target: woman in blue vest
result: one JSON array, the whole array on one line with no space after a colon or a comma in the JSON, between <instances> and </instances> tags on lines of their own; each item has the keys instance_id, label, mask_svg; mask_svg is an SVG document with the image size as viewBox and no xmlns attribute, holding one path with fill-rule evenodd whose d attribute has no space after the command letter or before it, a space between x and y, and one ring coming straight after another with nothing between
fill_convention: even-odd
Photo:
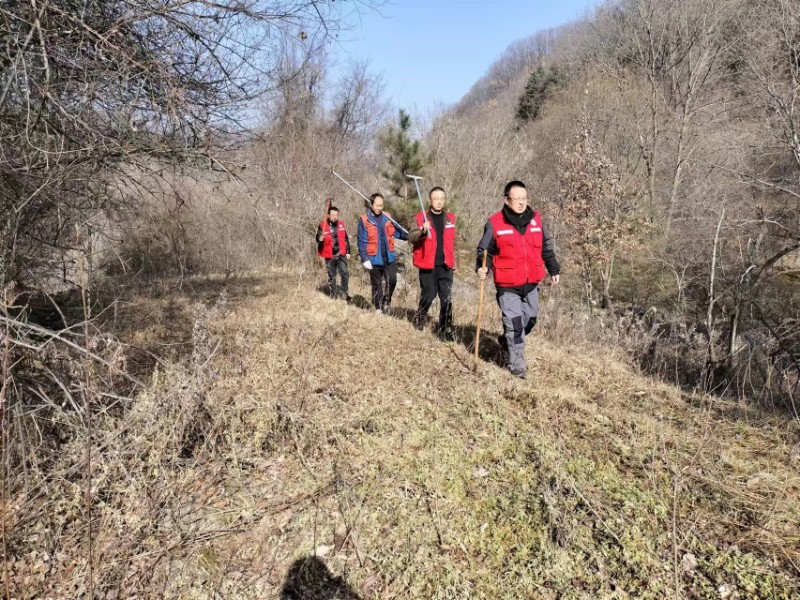
<instances>
[{"instance_id":1,"label":"woman in blue vest","mask_svg":"<svg viewBox=\"0 0 800 600\"><path fill-rule=\"evenodd\" d=\"M384 197L379 193L374 193L369 197L370 207L359 221L357 237L359 255L363 265L370 273L373 303L377 313L388 312L397 280L397 270L395 248L395 239L408 240L407 233L395 227L394 222L389 213L383 211ZM388 281L385 293L383 287L384 280Z\"/></svg>"}]
</instances>

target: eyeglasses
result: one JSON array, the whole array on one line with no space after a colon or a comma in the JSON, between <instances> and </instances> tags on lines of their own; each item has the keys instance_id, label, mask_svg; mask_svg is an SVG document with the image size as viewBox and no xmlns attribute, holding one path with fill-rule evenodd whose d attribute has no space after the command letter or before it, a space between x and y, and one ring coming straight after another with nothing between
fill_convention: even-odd
<instances>
[{"instance_id":1,"label":"eyeglasses","mask_svg":"<svg viewBox=\"0 0 800 600\"><path fill-rule=\"evenodd\" d=\"M528 201L528 197L527 196L521 197L514 197L506 196L507 199L511 201L523 201L527 202Z\"/></svg>"}]
</instances>

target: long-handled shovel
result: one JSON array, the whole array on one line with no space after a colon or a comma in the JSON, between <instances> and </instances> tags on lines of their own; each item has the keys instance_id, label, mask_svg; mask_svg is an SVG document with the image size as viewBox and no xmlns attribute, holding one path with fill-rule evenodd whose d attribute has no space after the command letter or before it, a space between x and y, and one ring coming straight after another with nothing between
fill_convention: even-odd
<instances>
[{"instance_id":1,"label":"long-handled shovel","mask_svg":"<svg viewBox=\"0 0 800 600\"><path fill-rule=\"evenodd\" d=\"M480 334L482 317L484 300L484 295L486 279L485 278L481 280L478 312L476 322L475 348L474 353L474 357L473 372L477 372L479 353ZM487 259L488 251L484 250L482 261L482 269L485 269L487 265Z\"/></svg>"},{"instance_id":2,"label":"long-handled shovel","mask_svg":"<svg viewBox=\"0 0 800 600\"><path fill-rule=\"evenodd\" d=\"M427 226L427 220L426 213L423 201L421 195L418 181L422 179L421 177L413 175L406 175L407 178L414 180L415 185L423 217L423 221ZM430 228L427 228L427 236L429 239L432 235Z\"/></svg>"},{"instance_id":3,"label":"long-handled shovel","mask_svg":"<svg viewBox=\"0 0 800 600\"><path fill-rule=\"evenodd\" d=\"M370 202L368 198L356 188L347 181L344 178L334 171L331 171L332 174L340 180L353 191L361 197L365 202L368 209L370 205ZM393 218L388 215L387 216L394 226L407 235L408 231L403 227Z\"/></svg>"}]
</instances>

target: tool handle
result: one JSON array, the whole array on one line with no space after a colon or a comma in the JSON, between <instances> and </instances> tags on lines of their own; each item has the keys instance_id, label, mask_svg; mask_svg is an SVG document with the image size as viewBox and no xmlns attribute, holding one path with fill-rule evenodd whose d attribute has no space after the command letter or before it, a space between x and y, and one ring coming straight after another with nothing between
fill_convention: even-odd
<instances>
[{"instance_id":1,"label":"tool handle","mask_svg":"<svg viewBox=\"0 0 800 600\"><path fill-rule=\"evenodd\" d=\"M425 209L417 179L415 177L414 181L423 217L423 221L427 226L428 222ZM427 237L431 238L432 234L429 226L427 229Z\"/></svg>"},{"instance_id":2,"label":"tool handle","mask_svg":"<svg viewBox=\"0 0 800 600\"><path fill-rule=\"evenodd\" d=\"M369 199L357 189L353 186L337 173L334 171L330 172L356 193L363 198L369 208L370 204ZM408 231L403 227L394 219L390 216L386 215L389 219L394 225L397 228L405 234L408 235Z\"/></svg>"},{"instance_id":3,"label":"tool handle","mask_svg":"<svg viewBox=\"0 0 800 600\"><path fill-rule=\"evenodd\" d=\"M476 322L476 332L475 339L474 358L473 371L477 371L479 352L479 346L481 325L483 309L485 285L486 280L485 278L481 280L478 312ZM487 265L488 250L484 250L482 261L482 269L485 269Z\"/></svg>"}]
</instances>

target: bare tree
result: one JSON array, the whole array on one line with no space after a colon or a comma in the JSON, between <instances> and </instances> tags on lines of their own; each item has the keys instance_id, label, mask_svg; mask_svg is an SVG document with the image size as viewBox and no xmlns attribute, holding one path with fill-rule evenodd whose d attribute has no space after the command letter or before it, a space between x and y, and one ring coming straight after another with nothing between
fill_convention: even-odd
<instances>
[{"instance_id":1,"label":"bare tree","mask_svg":"<svg viewBox=\"0 0 800 600\"><path fill-rule=\"evenodd\" d=\"M563 213L569 233L568 238L577 251L581 266L584 288L584 297L592 304L596 303L593 281L597 274L601 285L600 293L601 307L610 309L612 305L610 289L615 259L620 251L636 249L646 222L639 215L636 195L625 190L618 172L604 150L594 139L585 116L580 123L574 144L561 152L561 200L564 205Z\"/></svg>"},{"instance_id":2,"label":"bare tree","mask_svg":"<svg viewBox=\"0 0 800 600\"><path fill-rule=\"evenodd\" d=\"M389 115L388 104L382 100L385 87L382 76L370 73L368 61L357 61L350 64L344 75L334 87L330 117L331 130L339 144L347 152L365 153L377 135L380 127L387 119Z\"/></svg>"},{"instance_id":3,"label":"bare tree","mask_svg":"<svg viewBox=\"0 0 800 600\"><path fill-rule=\"evenodd\" d=\"M704 0L700 2L659 2L655 0L630 0L603 12L597 30L610 55L601 59L606 73L616 78L620 86L636 92L639 86L630 87L626 81L626 73L633 69L643 75L648 85L645 94L647 111L640 113L637 119L638 140L646 171L650 205L663 207L664 231L669 230L681 192L685 171L700 138L698 123L701 113L705 123L722 113L720 106L724 101L724 95L720 95L716 80L728 74L718 66L733 41L729 25L738 5L737 0ZM662 170L668 182L662 194L656 182Z\"/></svg>"},{"instance_id":4,"label":"bare tree","mask_svg":"<svg viewBox=\"0 0 800 600\"><path fill-rule=\"evenodd\" d=\"M337 5L300 0L253 0L230 4L196 1L169 0L159 3L104 1L73 6L48 1L0 5L2 60L0 80L0 190L6 278L36 284L51 267L53 258L69 250L72 228L121 200L109 188L111 180L127 177L126 164L152 170L165 161L215 162L211 149L241 131L249 102L273 83L278 67L276 45L297 37L312 54L339 25Z\"/></svg>"}]
</instances>

